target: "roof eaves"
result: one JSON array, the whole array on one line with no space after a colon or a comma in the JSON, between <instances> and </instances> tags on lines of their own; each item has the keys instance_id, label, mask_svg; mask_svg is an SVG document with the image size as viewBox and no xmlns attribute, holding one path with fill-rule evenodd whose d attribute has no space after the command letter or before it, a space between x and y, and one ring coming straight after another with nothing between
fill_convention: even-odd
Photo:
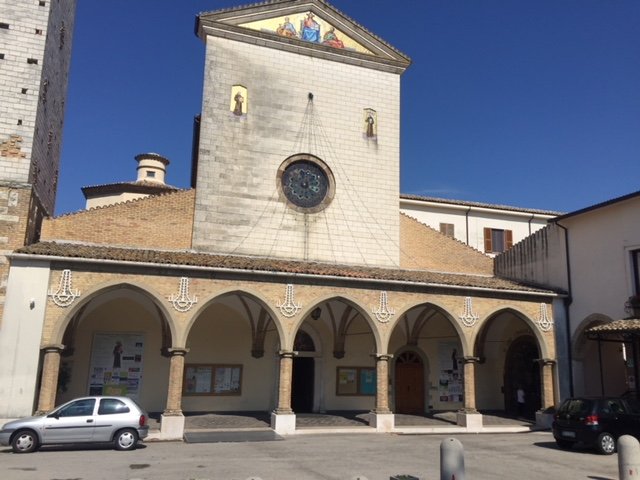
<instances>
[{"instance_id":1,"label":"roof eaves","mask_svg":"<svg viewBox=\"0 0 640 480\"><path fill-rule=\"evenodd\" d=\"M552 222L558 222L565 219L583 214L589 212L602 208L616 204L640 196L640 190L618 197L578 210L561 215L552 220Z\"/></svg>"}]
</instances>

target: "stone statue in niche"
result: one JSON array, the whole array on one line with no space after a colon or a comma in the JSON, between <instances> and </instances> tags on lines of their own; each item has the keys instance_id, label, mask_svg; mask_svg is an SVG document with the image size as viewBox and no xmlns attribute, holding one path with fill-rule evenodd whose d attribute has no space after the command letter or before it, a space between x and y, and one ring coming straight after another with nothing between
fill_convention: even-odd
<instances>
[{"instance_id":1,"label":"stone statue in niche","mask_svg":"<svg viewBox=\"0 0 640 480\"><path fill-rule=\"evenodd\" d=\"M247 90L244 86L236 85L232 87L230 107L230 111L236 116L244 116L247 112Z\"/></svg>"},{"instance_id":2,"label":"stone statue in niche","mask_svg":"<svg viewBox=\"0 0 640 480\"><path fill-rule=\"evenodd\" d=\"M377 137L377 112L372 109L364 109L364 131L366 139L372 139Z\"/></svg>"}]
</instances>

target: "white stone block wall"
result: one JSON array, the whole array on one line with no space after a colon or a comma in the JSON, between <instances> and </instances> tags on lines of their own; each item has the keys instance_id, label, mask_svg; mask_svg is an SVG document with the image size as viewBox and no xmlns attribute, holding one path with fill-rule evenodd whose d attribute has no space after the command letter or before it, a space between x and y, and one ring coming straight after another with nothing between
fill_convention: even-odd
<instances>
[{"instance_id":1,"label":"white stone block wall","mask_svg":"<svg viewBox=\"0 0 640 480\"><path fill-rule=\"evenodd\" d=\"M194 239L194 248L223 253L248 254L343 263L391 266L399 263L399 111L400 79L399 75L215 37L208 37L200 140ZM322 159L332 171L336 184L335 198L323 212L307 215L294 211L278 195L277 170L286 158L297 153L311 153ZM232 85L241 85L247 88L247 115L239 118L230 111ZM374 109L378 117L377 141L365 138L364 129L364 111L367 107ZM313 115L308 104L308 93L313 93Z\"/></svg>"},{"instance_id":2,"label":"white stone block wall","mask_svg":"<svg viewBox=\"0 0 640 480\"><path fill-rule=\"evenodd\" d=\"M52 214L55 200L67 83L71 52L76 0L28 0L17 2L13 0L0 0L0 22L5 28L0 28L0 58L0 83L0 145L6 142L13 136L19 137L20 154L0 155L0 180L7 182L33 183L37 194L48 213Z\"/></svg>"}]
</instances>

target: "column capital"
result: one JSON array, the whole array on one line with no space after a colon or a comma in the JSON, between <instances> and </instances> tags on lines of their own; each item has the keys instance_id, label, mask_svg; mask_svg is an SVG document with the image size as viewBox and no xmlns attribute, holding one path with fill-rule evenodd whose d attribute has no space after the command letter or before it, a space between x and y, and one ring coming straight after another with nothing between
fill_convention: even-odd
<instances>
[{"instance_id":1,"label":"column capital","mask_svg":"<svg viewBox=\"0 0 640 480\"><path fill-rule=\"evenodd\" d=\"M294 351L279 350L277 354L281 357L279 358L292 358L295 356L297 356L298 352Z\"/></svg>"},{"instance_id":2,"label":"column capital","mask_svg":"<svg viewBox=\"0 0 640 480\"><path fill-rule=\"evenodd\" d=\"M541 358L536 360L541 366L552 366L556 364L557 363L555 359L547 358Z\"/></svg>"},{"instance_id":3,"label":"column capital","mask_svg":"<svg viewBox=\"0 0 640 480\"><path fill-rule=\"evenodd\" d=\"M60 353L61 352L65 349L65 345L61 344L48 344L42 346L40 349L46 353L53 352L51 353L56 352Z\"/></svg>"},{"instance_id":4,"label":"column capital","mask_svg":"<svg viewBox=\"0 0 640 480\"><path fill-rule=\"evenodd\" d=\"M465 364L472 363L470 364L479 363L480 361L480 357L470 356L463 356L462 359Z\"/></svg>"},{"instance_id":5,"label":"column capital","mask_svg":"<svg viewBox=\"0 0 640 480\"><path fill-rule=\"evenodd\" d=\"M390 354L386 354L374 353L370 355L375 358L376 361L388 361L392 359L394 355Z\"/></svg>"},{"instance_id":6,"label":"column capital","mask_svg":"<svg viewBox=\"0 0 640 480\"><path fill-rule=\"evenodd\" d=\"M185 356L190 350L190 348L184 347L178 347L174 348L170 347L171 348L167 348L167 352L168 352L170 356Z\"/></svg>"}]
</instances>

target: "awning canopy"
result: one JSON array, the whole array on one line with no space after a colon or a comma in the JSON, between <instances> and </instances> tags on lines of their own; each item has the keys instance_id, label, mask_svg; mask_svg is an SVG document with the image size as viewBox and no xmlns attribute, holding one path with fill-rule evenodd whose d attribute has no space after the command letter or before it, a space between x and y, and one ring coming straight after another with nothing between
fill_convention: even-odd
<instances>
[{"instance_id":1,"label":"awning canopy","mask_svg":"<svg viewBox=\"0 0 640 480\"><path fill-rule=\"evenodd\" d=\"M640 336L640 318L631 317L592 327L586 330L587 338L595 340L615 340L622 341L631 339L631 338Z\"/></svg>"}]
</instances>

